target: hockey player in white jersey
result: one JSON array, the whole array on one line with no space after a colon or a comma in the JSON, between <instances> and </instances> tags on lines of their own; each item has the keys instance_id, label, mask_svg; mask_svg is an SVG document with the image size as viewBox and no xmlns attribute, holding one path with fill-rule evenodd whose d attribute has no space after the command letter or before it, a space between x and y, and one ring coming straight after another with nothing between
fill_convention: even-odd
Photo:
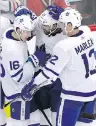
<instances>
[{"instance_id":1,"label":"hockey player in white jersey","mask_svg":"<svg viewBox=\"0 0 96 126\"><path fill-rule=\"evenodd\" d=\"M66 35L63 35L61 30L58 26L58 21L56 20L57 18L55 13L54 15L55 15L54 17L56 18L55 21L52 16L52 19L50 14L49 16L49 11L47 10L43 12L40 16L37 22L36 29L37 33L36 31L36 44L38 48L43 49L44 52L45 50L47 54L52 54L52 52L53 48L58 41L63 39L67 37ZM37 101L38 107L36 104L35 106L35 110L39 108L39 106L41 106L42 104L42 108L46 110L46 113L49 119L51 115L51 120L53 125L55 125L56 120L55 118L56 112L55 114L56 110L56 107L58 102L60 91L61 84L58 78L57 80L54 85L56 86L53 88L52 88L48 86L47 86L36 93L35 98L36 103ZM27 9L27 8L25 9L21 9L21 12L20 10L16 12L16 16L23 14L21 13L25 14L29 13ZM83 26L79 28L81 29L85 32L86 29L89 33L90 31L90 30L87 26ZM45 119L44 120L41 114L41 124L47 125L47 123ZM51 14L54 8L55 12L56 13L56 9L59 9L59 8L55 6L52 6L50 7L52 11L51 10ZM34 108L33 104L32 106L31 104L31 110L33 116L34 114L33 115ZM52 114L50 115L50 113L47 108L49 108L51 105ZM78 13L78 18L81 18L80 20L82 19L78 12L77 15ZM32 101L32 105L34 101L34 99L33 98ZM87 104L87 108L88 110L88 106ZM59 11L61 10L57 10ZM52 28L53 26L53 30ZM49 95L50 93L50 97ZM36 76L36 73L35 74Z\"/></svg>"},{"instance_id":2,"label":"hockey player in white jersey","mask_svg":"<svg viewBox=\"0 0 96 126\"><path fill-rule=\"evenodd\" d=\"M79 123L76 124L76 123L85 104L89 102L89 103L93 102L96 97L96 80L91 80L90 76L96 74L95 65L96 65L95 61L94 52L94 43L91 37L91 32L90 34L78 29L79 26L80 28L81 22L76 14L75 10L67 10L63 12L62 12L59 19L62 30L67 34L68 38L65 39L61 41L56 44L53 50L53 55L46 65L43 69L43 70L35 79L32 85L31 90L34 85L38 85L48 79L53 83L58 77L60 77L62 84L61 100L60 101L57 112L57 117L56 126L72 126L79 125ZM30 93L30 88L28 84L27 86L25 86L29 89L25 92L23 88L22 93L22 98L27 100L26 93ZM82 126L90 126L90 123L84 124L86 123L81 123Z\"/></svg>"},{"instance_id":3,"label":"hockey player in white jersey","mask_svg":"<svg viewBox=\"0 0 96 126\"><path fill-rule=\"evenodd\" d=\"M56 10L58 9L58 13L60 13L62 8L60 8L57 6L50 6L48 7L49 11L47 10L41 14L41 17L40 15L39 20L40 20L37 26L37 31L38 31L36 35L36 45L40 48L41 48L45 49L46 53L51 55L53 50L53 47L56 45L58 41L66 38L68 36L62 34L62 31L58 25L58 15L55 15L57 14ZM55 115L56 115L55 111L56 113L56 107L58 104L60 91L61 87L61 83L59 79L58 78L54 84L55 86L51 87L53 86L46 86L44 90L44 86L37 94L36 92L36 100L41 102L39 103L46 108L43 109L47 109L47 107L51 107L51 111L52 111L51 115L51 119L53 126L57 125L55 124L56 120ZM90 104L90 107L88 104L86 105L85 110L81 110L84 111L86 111L92 113L93 111L94 102ZM88 26L83 26L79 28L82 29L85 33L85 29L89 34L90 30L88 27ZM82 19L81 15L80 15L77 10L78 18L80 18L80 22ZM56 11L54 12L53 12L54 14L53 13L54 18L52 17L53 18L49 17L52 16L52 12L53 11ZM49 106L46 104L44 103L49 103L50 100L50 104ZM50 97L48 97L49 95L48 96L48 92L49 90ZM78 119L79 121L83 121L80 119L82 118ZM50 11L51 9L51 13L49 16ZM89 110L88 111L88 106L89 106ZM48 111L45 112L48 113ZM39 104L38 101L37 103ZM57 23L57 27L56 25ZM47 88L47 92L46 90ZM45 96L44 94L45 92ZM46 95L47 93L47 97ZM38 99L42 99L40 100ZM43 98L42 97L43 95ZM43 99L43 102L42 100ZM48 117L48 114L47 115Z\"/></svg>"},{"instance_id":4,"label":"hockey player in white jersey","mask_svg":"<svg viewBox=\"0 0 96 126\"><path fill-rule=\"evenodd\" d=\"M1 53L2 49L1 42L1 38L5 30L11 26L10 20L8 18L1 16L0 17L0 64L2 59ZM4 125L6 123L6 119L5 112L3 110L4 98L4 94L2 88L1 82L0 83L0 91L1 95L0 98L1 96L0 101L0 125ZM1 81L1 78L0 80Z\"/></svg>"},{"instance_id":5,"label":"hockey player in white jersey","mask_svg":"<svg viewBox=\"0 0 96 126\"><path fill-rule=\"evenodd\" d=\"M54 19L49 15L49 11L47 10L45 10L38 18L36 22L36 48L40 49L40 50L44 51L49 55L47 56L51 56L54 45L55 46L57 42L65 38L66 36L67 35L63 35L62 31L58 26L58 21ZM59 85L57 84L56 83L54 88L51 87L53 86L48 86L44 88L43 88L38 92L36 94L32 100L32 104L33 104L34 98L35 100L38 105L38 107L35 107L36 112L39 107L40 109L40 104L41 104L43 109L46 110L46 113L49 119L50 119L51 115L49 110L47 109L51 107L52 113L52 119L51 119L53 124L54 125L55 125L56 109L56 108L60 94L61 84L60 80L59 79L55 82L58 83L59 83ZM30 16L34 14L32 14L28 13L28 9L26 7L26 11L25 9L19 9L19 11L17 7L17 12L15 14L16 16L24 14L30 14ZM41 113L41 125L46 125L48 124L44 118L44 116L43 118ZM31 110L33 116L34 109L34 106L32 105L31 105ZM57 8L61 10L63 11L63 9L59 7ZM39 72L35 73L35 77L36 75L36 74ZM48 93L50 93L50 97L49 95ZM34 21L33 17L32 18ZM37 106L36 104L35 106ZM30 10L29 11L30 13ZM39 71L40 73L40 70ZM41 102L38 102L39 101Z\"/></svg>"},{"instance_id":6,"label":"hockey player in white jersey","mask_svg":"<svg viewBox=\"0 0 96 126\"><path fill-rule=\"evenodd\" d=\"M27 50L27 46L26 41L30 39L28 38L31 38L32 32L34 29L34 23L29 16L25 15L21 15L23 16L18 16L14 21L14 28L9 28L4 34L2 40L2 53L1 51L2 59L2 64L0 64L0 69L2 70L0 76L1 74L2 87L7 99L11 100L19 96L20 96L20 94L22 87L28 83L32 78L34 74L35 68L39 65L40 65L44 62L45 56L46 56L44 52L40 52L40 51L33 53L35 54L28 57ZM20 126L25 125L23 126L28 126L29 122L28 120L30 116L30 104L31 103L20 100L20 98L11 104L11 121L8 121L8 122L7 126Z\"/></svg>"},{"instance_id":7,"label":"hockey player in white jersey","mask_svg":"<svg viewBox=\"0 0 96 126\"><path fill-rule=\"evenodd\" d=\"M31 10L29 10L26 6L20 5L22 6L17 7L14 13L15 18L16 17L22 15L29 15L31 19L35 21L35 20L37 17L35 13ZM33 33L33 38L29 41L27 42L28 48L29 53L32 54L34 53L35 49L36 37L34 33L36 32ZM32 45L32 46L31 47L31 45Z\"/></svg>"},{"instance_id":8,"label":"hockey player in white jersey","mask_svg":"<svg viewBox=\"0 0 96 126\"><path fill-rule=\"evenodd\" d=\"M2 35L7 28L10 27L14 18L14 12L16 8L20 5L21 5L21 4L20 0L0 0L0 40L2 36ZM1 51L1 47L0 45L0 49ZM0 44L1 46L1 41Z\"/></svg>"},{"instance_id":9,"label":"hockey player in white jersey","mask_svg":"<svg viewBox=\"0 0 96 126\"><path fill-rule=\"evenodd\" d=\"M50 15L48 10L45 10L40 16L38 20L38 24L36 26L36 44L37 48L39 48L44 51L49 55L49 59L50 58L54 47L57 43L59 41L66 38L68 36L64 35L63 34L61 28L58 27L58 21L52 18ZM56 125L56 110L60 95L61 87L62 86L61 82L58 78L54 85L55 86L47 86L40 89L41 90L37 92L35 96L36 96L36 101L38 101L40 99L41 104L47 115L50 120L50 116L51 117L51 121L53 125L54 126ZM48 109L49 108L51 108L52 113L48 115L48 113L50 113ZM44 117L40 118L43 119L43 118ZM41 122L43 122L42 119ZM44 125L44 123L41 124ZM63 9L62 10L63 12Z\"/></svg>"},{"instance_id":10,"label":"hockey player in white jersey","mask_svg":"<svg viewBox=\"0 0 96 126\"><path fill-rule=\"evenodd\" d=\"M49 12L48 10L47 10L41 14L38 20L36 28L37 31L36 36L37 43L35 44L40 48L45 50L42 51L46 51L48 54L53 52L52 51L52 50L55 45L58 41L59 40L60 40L67 37L68 36L62 35L62 33L59 27L56 27L57 22L58 23L56 15L57 12L55 11L60 8L54 6L52 6L50 7L53 12L55 9L54 15L52 15L56 18L54 21L54 19L50 17ZM40 100L40 105L41 103L43 109L46 109L51 106L51 110L53 111L52 118L53 116L52 121L53 125L55 125L55 120L54 122L55 116L56 106L58 102L57 103L59 96L58 98L60 91L60 85L61 87L59 80L58 80L54 83L56 84L55 89L53 87L51 91L50 89L50 94L51 98L50 96L49 98L48 91L50 88L48 88L48 87L44 89L43 87L37 94L36 92L35 98L36 96L35 101L37 101L37 104L39 104L38 100L39 102ZM30 9L28 13L28 8L23 9L21 8L19 9L22 9L16 12L16 16L24 14L28 14L30 12ZM85 33L86 30L86 32L90 32L90 28L89 30L88 26L82 26L78 29L82 29ZM94 109L92 107L92 110L91 109L91 108L89 105L90 110L88 110L88 107L88 106L87 104L85 108L87 108L87 109L83 110L84 112L85 110L88 111L92 111ZM43 121L45 120L45 118L44 120L42 116L41 117L42 121L41 119L42 124L47 123ZM78 18L82 19L81 15L78 12L77 15L78 13ZM54 24L55 26L53 32L51 28L51 31L50 29ZM31 106L31 111L34 111L34 106L32 105ZM50 116L48 116L49 111L46 111L48 118L50 118ZM49 99L51 99L51 105L49 105ZM37 105L35 105L35 110L36 109L38 109ZM32 103L33 105L34 100L32 100ZM60 84L57 84L58 82ZM57 10L59 11L61 10ZM43 102L42 100L43 98ZM92 102L91 105L92 106ZM34 115L33 113L32 115ZM94 103L93 104L94 106ZM79 120L80 122L80 119Z\"/></svg>"}]
</instances>

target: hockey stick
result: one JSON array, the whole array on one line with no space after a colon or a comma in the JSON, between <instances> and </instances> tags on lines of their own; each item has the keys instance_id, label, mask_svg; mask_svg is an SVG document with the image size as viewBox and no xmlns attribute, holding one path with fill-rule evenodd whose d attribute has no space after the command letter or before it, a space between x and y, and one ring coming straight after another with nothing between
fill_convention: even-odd
<instances>
[{"instance_id":1,"label":"hockey stick","mask_svg":"<svg viewBox=\"0 0 96 126\"><path fill-rule=\"evenodd\" d=\"M46 85L48 81L49 80L45 80L45 81L38 85L34 88L33 88L31 92L30 90L32 96L33 95L41 88L41 87ZM6 107L13 102L19 98L21 98L21 94L15 98L6 104L5 103L4 108Z\"/></svg>"},{"instance_id":2,"label":"hockey stick","mask_svg":"<svg viewBox=\"0 0 96 126\"><path fill-rule=\"evenodd\" d=\"M12 100L6 104L4 105L4 109L5 108L9 105L16 100L21 97L21 95L17 97Z\"/></svg>"},{"instance_id":3,"label":"hockey stick","mask_svg":"<svg viewBox=\"0 0 96 126\"><path fill-rule=\"evenodd\" d=\"M43 110L40 100L39 100L39 105L38 105L38 102L37 105L40 110L50 126L54 126L51 123L45 112ZM37 86L36 90L33 90L31 91L31 94L33 94L34 95L42 86L46 86L47 82L48 82L48 80L44 81L44 82ZM39 106L40 105L40 106Z\"/></svg>"},{"instance_id":4,"label":"hockey stick","mask_svg":"<svg viewBox=\"0 0 96 126\"><path fill-rule=\"evenodd\" d=\"M46 85L48 81L49 80L47 80L43 82L34 88L31 92L32 95L34 95L41 87ZM40 107L38 106L40 110L49 124L51 126L52 126L52 125L45 112L43 111L41 103L40 102ZM19 98L21 98L21 95L15 98L11 101L4 105L4 109L6 107L13 102Z\"/></svg>"},{"instance_id":5,"label":"hockey stick","mask_svg":"<svg viewBox=\"0 0 96 126\"><path fill-rule=\"evenodd\" d=\"M42 113L46 120L50 126L53 126L45 112L44 112L40 99L38 99L39 105L38 105L37 101L36 103L39 109ZM36 99L35 98L35 100L36 100Z\"/></svg>"},{"instance_id":6,"label":"hockey stick","mask_svg":"<svg viewBox=\"0 0 96 126\"><path fill-rule=\"evenodd\" d=\"M41 106L39 108L45 118L50 126L53 126L49 119L44 111ZM40 102L39 104L41 105Z\"/></svg>"}]
</instances>

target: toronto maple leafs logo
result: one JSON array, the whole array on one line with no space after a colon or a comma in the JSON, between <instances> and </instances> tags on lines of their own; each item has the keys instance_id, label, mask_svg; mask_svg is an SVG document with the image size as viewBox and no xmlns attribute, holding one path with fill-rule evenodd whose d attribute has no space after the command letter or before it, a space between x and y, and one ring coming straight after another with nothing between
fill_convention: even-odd
<instances>
[{"instance_id":1,"label":"toronto maple leafs logo","mask_svg":"<svg viewBox=\"0 0 96 126\"><path fill-rule=\"evenodd\" d=\"M66 16L69 16L71 14L68 12L66 12Z\"/></svg>"},{"instance_id":2,"label":"toronto maple leafs logo","mask_svg":"<svg viewBox=\"0 0 96 126\"><path fill-rule=\"evenodd\" d=\"M20 23L21 23L25 20L22 19L20 19Z\"/></svg>"}]
</instances>

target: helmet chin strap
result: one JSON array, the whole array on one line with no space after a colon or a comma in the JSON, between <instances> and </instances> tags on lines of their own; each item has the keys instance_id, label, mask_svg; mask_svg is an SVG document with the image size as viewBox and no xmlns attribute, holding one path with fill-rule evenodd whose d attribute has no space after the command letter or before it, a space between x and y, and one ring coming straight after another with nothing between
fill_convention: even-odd
<instances>
[{"instance_id":1,"label":"helmet chin strap","mask_svg":"<svg viewBox=\"0 0 96 126\"><path fill-rule=\"evenodd\" d=\"M58 27L56 25L56 28L52 31L51 32L52 27L51 25L50 29L50 33L47 35L49 36L56 31Z\"/></svg>"},{"instance_id":2,"label":"helmet chin strap","mask_svg":"<svg viewBox=\"0 0 96 126\"><path fill-rule=\"evenodd\" d=\"M21 39L21 33L23 33L22 29L21 31L20 29L20 35L16 30L16 33L20 41L24 41Z\"/></svg>"}]
</instances>

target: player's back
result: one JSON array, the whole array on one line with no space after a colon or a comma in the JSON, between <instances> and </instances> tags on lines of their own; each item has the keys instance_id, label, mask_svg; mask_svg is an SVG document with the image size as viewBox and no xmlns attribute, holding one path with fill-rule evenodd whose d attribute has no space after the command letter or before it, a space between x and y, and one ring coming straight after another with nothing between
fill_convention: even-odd
<instances>
[{"instance_id":1,"label":"player's back","mask_svg":"<svg viewBox=\"0 0 96 126\"><path fill-rule=\"evenodd\" d=\"M90 79L90 76L96 73L95 66L94 61L95 63L94 50L94 43L92 39L89 34L83 33L80 30L81 34L80 32L79 36L66 38L66 39L60 42L55 46L57 46L64 50L65 54L69 55L69 59L66 66L65 67L62 72L60 76L60 78L63 84L63 87L61 96L63 97L63 96L67 98L68 99L79 100L83 101L84 100L89 101L94 99L94 91L96 90L96 86L95 81L93 82L94 81ZM86 96L86 100L85 98ZM77 96L79 97L76 97Z\"/></svg>"}]
</instances>

